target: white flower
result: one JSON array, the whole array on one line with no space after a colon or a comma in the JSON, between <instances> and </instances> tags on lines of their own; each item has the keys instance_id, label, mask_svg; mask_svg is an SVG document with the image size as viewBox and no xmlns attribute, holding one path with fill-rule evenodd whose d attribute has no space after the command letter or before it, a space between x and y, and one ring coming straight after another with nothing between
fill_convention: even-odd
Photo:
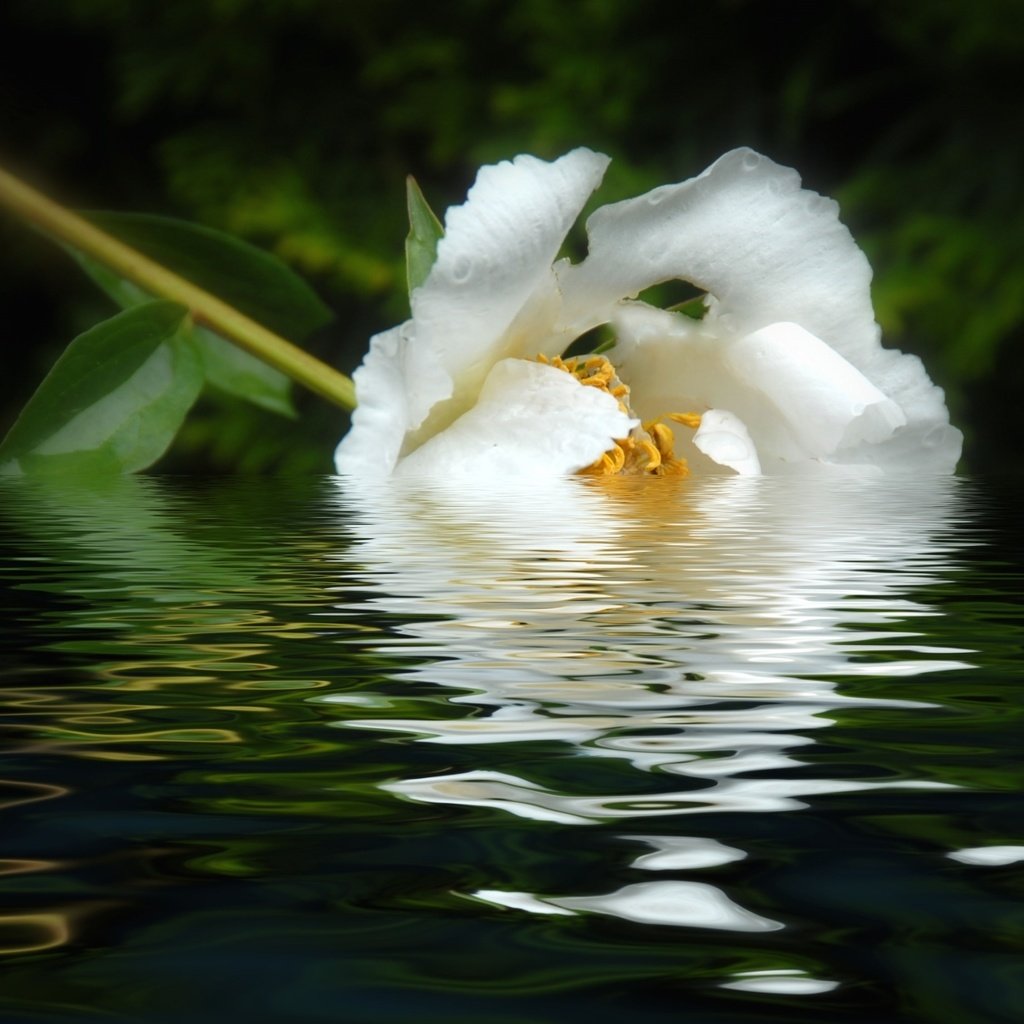
<instances>
[{"instance_id":1,"label":"white flower","mask_svg":"<svg viewBox=\"0 0 1024 1024\"><path fill-rule=\"evenodd\" d=\"M371 339L370 351L355 376L359 406L335 457L338 472L363 477L397 475L567 474L580 471L716 470L750 475L814 466L865 466L906 473L951 473L960 454L961 434L950 426L942 395L917 358L882 348L869 296L870 267L829 200L801 188L798 174L748 150L732 150L694 179L599 209L588 221L589 253L583 262L554 261L567 233L602 176L609 158L583 148L550 163L528 156L482 168L465 204L448 210L435 266L412 296L412 319ZM641 290L671 279L687 280L707 292L708 313L699 321L635 300ZM606 359L563 363L557 358L581 333L609 323L618 339Z\"/></svg>"}]
</instances>

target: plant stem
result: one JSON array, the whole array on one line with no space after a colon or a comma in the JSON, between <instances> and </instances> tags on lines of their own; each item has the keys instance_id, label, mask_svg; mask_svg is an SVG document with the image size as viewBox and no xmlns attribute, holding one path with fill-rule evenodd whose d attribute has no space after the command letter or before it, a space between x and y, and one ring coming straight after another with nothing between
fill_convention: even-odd
<instances>
[{"instance_id":1,"label":"plant stem","mask_svg":"<svg viewBox=\"0 0 1024 1024\"><path fill-rule=\"evenodd\" d=\"M156 296L176 301L187 307L196 320L327 400L349 410L356 405L354 385L351 379L243 314L231 306L97 228L81 217L56 203L0 168L0 203L28 222L85 253Z\"/></svg>"}]
</instances>

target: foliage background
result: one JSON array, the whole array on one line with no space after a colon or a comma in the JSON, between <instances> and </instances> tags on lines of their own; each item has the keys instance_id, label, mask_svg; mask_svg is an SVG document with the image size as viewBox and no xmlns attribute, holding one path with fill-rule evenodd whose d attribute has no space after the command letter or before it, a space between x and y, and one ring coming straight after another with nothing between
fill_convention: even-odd
<instances>
[{"instance_id":1,"label":"foliage background","mask_svg":"<svg viewBox=\"0 0 1024 1024\"><path fill-rule=\"evenodd\" d=\"M442 5L386 0L175 0L170 4L117 0L10 0L0 8L0 160L71 206L168 213L228 229L276 252L312 281L338 315L308 346L349 373L358 363L370 333L403 318L404 175L412 171L437 210L461 200L479 164L525 151L550 158L582 143L614 157L599 203L696 174L725 149L746 143L801 171L808 186L840 199L844 219L874 264L876 311L890 345L921 354L967 436L967 468L981 472L1022 469L1015 403L1024 372L1021 338L1024 315L1024 124L1020 67L1024 49L1024 19L1017 0L795 3L760 0L514 0L448 0ZM0 222L0 261L8 370L0 382L0 433L4 430L70 337L114 310L59 251L4 217ZM282 420L212 393L202 400L161 468L173 471L326 471L346 416L303 394L300 421Z\"/></svg>"}]
</instances>

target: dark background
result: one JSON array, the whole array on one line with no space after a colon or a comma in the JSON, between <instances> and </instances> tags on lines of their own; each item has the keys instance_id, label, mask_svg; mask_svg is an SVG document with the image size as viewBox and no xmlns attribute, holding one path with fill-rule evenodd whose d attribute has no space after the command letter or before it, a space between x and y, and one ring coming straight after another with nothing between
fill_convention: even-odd
<instances>
[{"instance_id":1,"label":"dark background","mask_svg":"<svg viewBox=\"0 0 1024 1024\"><path fill-rule=\"evenodd\" d=\"M308 278L338 315L309 345L318 355L351 373L371 333L404 317L404 175L413 172L438 211L462 199L478 165L525 151L550 158L580 144L609 153L614 159L598 204L696 174L724 150L744 143L800 170L808 187L840 199L843 217L875 266L875 307L889 345L921 354L967 436L965 467L973 472L1019 471L1018 390L1024 379L1024 219L1023 14L1018 0L792 3L749 0L569 0L464 0L415 4L394 0L180 0L165 4L118 0L9 1L0 7L0 160L70 206L167 213L228 229L276 252ZM5 430L68 339L113 310L61 252L0 213L5 369L0 386L0 431ZM298 395L304 416L294 424L212 393L201 400L161 470L325 471L347 418L312 396Z\"/></svg>"}]
</instances>

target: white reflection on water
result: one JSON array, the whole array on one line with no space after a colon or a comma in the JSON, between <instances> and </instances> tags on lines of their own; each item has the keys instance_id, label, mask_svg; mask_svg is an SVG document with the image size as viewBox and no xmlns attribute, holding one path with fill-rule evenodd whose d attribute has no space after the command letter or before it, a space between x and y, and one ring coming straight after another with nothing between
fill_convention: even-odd
<instances>
[{"instance_id":1,"label":"white reflection on water","mask_svg":"<svg viewBox=\"0 0 1024 1024\"><path fill-rule=\"evenodd\" d=\"M389 613L412 616L381 649L410 657L402 676L455 690L450 703L467 706L465 717L352 718L346 724L416 734L425 742L478 746L478 771L397 781L390 788L418 800L492 805L524 815L531 806L550 819L581 820L678 812L682 800L693 810L783 810L801 806L803 797L891 784L778 774L806 765L793 752L814 746L814 732L832 725L829 715L849 707L930 705L869 696L869 686L838 688L834 677L915 676L964 665L960 650L913 642L914 632L892 626L936 613L909 592L942 582L953 543L946 535L956 512L955 482L940 479L894 485L736 479L673 487L660 480L607 490L567 479L500 495L387 492L356 506L353 525L360 541L345 561L357 564L371 604ZM567 742L585 756L626 758L639 769L686 778L685 789L657 793L656 803L619 794L579 799L491 769L485 746L536 740ZM768 769L775 778L746 777Z\"/></svg>"},{"instance_id":2,"label":"white reflection on water","mask_svg":"<svg viewBox=\"0 0 1024 1024\"><path fill-rule=\"evenodd\" d=\"M736 975L737 980L722 984L722 988L748 992L791 995L810 995L828 992L838 987L839 982L809 977L799 970L784 969L780 970L747 971Z\"/></svg>"},{"instance_id":3,"label":"white reflection on water","mask_svg":"<svg viewBox=\"0 0 1024 1024\"><path fill-rule=\"evenodd\" d=\"M615 892L599 896L537 898L525 893L513 893L494 890L479 890L473 894L477 898L497 905L539 913L573 913L581 911L604 914L639 923L707 928L743 932L759 932L780 930L784 925L745 910L711 884L684 881L658 881L628 885Z\"/></svg>"},{"instance_id":4,"label":"white reflection on water","mask_svg":"<svg viewBox=\"0 0 1024 1024\"><path fill-rule=\"evenodd\" d=\"M1003 866L1024 861L1024 846L1016 845L1000 845L996 846L967 848L948 853L946 857L965 864L981 866Z\"/></svg>"},{"instance_id":5,"label":"white reflection on water","mask_svg":"<svg viewBox=\"0 0 1024 1024\"><path fill-rule=\"evenodd\" d=\"M395 680L425 682L450 692L447 712L425 702L426 713L409 717L409 702L380 701L391 714L371 716L339 694L340 725L411 733L421 742L475 747L473 769L389 781L385 789L419 802L495 808L525 819L574 824L723 811L784 811L804 807L809 797L898 786L924 788L943 785L926 779L829 778L827 766L808 763L816 735L847 709L930 707L925 680L919 700L893 700L872 694L872 680L915 677L964 665L963 650L919 641L914 621L937 613L921 597L922 589L947 582L959 511L956 480L886 482L794 480L621 481L606 487L577 480L545 481L498 494L394 489L353 499L339 495L358 542L344 557L354 566L362 601L398 620L378 650L409 659ZM572 793L529 777L501 747L531 741L567 743L581 757L624 759L642 773L626 793ZM699 918L693 888L668 892L643 882L600 897L543 897L488 891L487 900L540 911L588 909L638 920ZM723 845L717 853L696 838L631 836L656 848L634 866L673 871L720 864L744 855ZM735 907L732 926L747 912L707 885L701 898Z\"/></svg>"},{"instance_id":6,"label":"white reflection on water","mask_svg":"<svg viewBox=\"0 0 1024 1024\"><path fill-rule=\"evenodd\" d=\"M664 836L650 836L633 835L623 837L654 846L654 851L638 857L633 863L632 867L650 870L691 870L717 866L744 859L747 855L744 851L728 846L714 839L702 837Z\"/></svg>"}]
</instances>

